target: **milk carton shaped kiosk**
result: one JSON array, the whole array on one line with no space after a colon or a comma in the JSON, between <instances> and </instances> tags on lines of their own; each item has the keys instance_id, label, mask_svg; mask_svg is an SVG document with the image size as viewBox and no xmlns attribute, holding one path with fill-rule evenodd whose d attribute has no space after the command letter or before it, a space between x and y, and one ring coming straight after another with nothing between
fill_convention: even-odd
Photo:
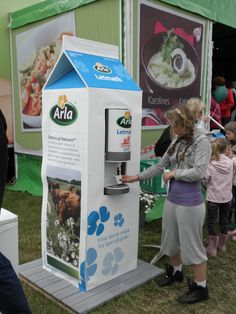
<instances>
[{"instance_id":1,"label":"milk carton shaped kiosk","mask_svg":"<svg viewBox=\"0 0 236 314\"><path fill-rule=\"evenodd\" d=\"M128 185L122 184L119 177L123 174L138 174L140 161L141 106L141 91L118 59L118 48L111 45L65 36L62 53L46 83L43 90L43 117L42 121L43 149L42 177L43 181L42 238L42 247L43 267L57 275L69 281L84 291L89 290L97 286L136 268L137 264L139 213L138 183Z\"/></svg>"}]
</instances>

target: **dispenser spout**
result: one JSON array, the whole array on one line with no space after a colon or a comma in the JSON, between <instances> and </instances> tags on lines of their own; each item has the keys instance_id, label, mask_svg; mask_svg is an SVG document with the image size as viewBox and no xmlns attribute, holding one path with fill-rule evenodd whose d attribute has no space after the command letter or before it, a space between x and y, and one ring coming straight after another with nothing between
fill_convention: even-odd
<instances>
[{"instance_id":1,"label":"dispenser spout","mask_svg":"<svg viewBox=\"0 0 236 314\"><path fill-rule=\"evenodd\" d=\"M122 173L121 167L122 163L118 163L117 168L117 175L121 175Z\"/></svg>"},{"instance_id":2,"label":"dispenser spout","mask_svg":"<svg viewBox=\"0 0 236 314\"><path fill-rule=\"evenodd\" d=\"M122 163L118 163L116 171L115 179L117 184L122 184L122 170L121 165L122 167Z\"/></svg>"}]
</instances>

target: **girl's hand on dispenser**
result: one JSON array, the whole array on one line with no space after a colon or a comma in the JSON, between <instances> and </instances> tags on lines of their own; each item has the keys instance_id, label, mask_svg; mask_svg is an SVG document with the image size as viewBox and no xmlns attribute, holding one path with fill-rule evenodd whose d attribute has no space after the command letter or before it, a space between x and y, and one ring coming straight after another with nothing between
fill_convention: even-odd
<instances>
[{"instance_id":1,"label":"girl's hand on dispenser","mask_svg":"<svg viewBox=\"0 0 236 314\"><path fill-rule=\"evenodd\" d=\"M135 176L123 175L122 178L122 182L125 183L132 183L138 181L139 181L139 177L137 175Z\"/></svg>"}]
</instances>

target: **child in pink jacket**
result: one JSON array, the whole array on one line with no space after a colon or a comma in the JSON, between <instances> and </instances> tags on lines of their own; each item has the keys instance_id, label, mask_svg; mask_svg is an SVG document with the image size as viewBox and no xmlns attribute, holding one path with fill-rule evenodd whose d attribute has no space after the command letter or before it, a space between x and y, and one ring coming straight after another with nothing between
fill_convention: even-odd
<instances>
[{"instance_id":1,"label":"child in pink jacket","mask_svg":"<svg viewBox=\"0 0 236 314\"><path fill-rule=\"evenodd\" d=\"M228 215L231 207L232 193L233 176L234 172L233 167L233 161L225 155L228 145L226 139L222 138L218 138L212 142L212 155L211 160L208 166L206 177L207 193L206 199L207 201L207 224L209 237L208 241L208 245L206 249L207 254L211 256L216 256L217 252L217 247L220 251L225 252L226 250L226 244L228 237ZM219 218L220 232L219 236L217 235L216 226L218 215L219 212Z\"/></svg>"}]
</instances>

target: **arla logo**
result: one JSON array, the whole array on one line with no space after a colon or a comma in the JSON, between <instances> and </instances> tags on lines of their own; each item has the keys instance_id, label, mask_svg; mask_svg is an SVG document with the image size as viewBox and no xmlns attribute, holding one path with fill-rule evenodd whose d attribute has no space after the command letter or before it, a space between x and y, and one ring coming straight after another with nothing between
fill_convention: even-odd
<instances>
[{"instance_id":1,"label":"arla logo","mask_svg":"<svg viewBox=\"0 0 236 314\"><path fill-rule=\"evenodd\" d=\"M131 128L131 119L132 119L130 111L126 111L128 112L125 112L124 116L121 117L117 119L117 123L120 127L125 128Z\"/></svg>"},{"instance_id":2,"label":"arla logo","mask_svg":"<svg viewBox=\"0 0 236 314\"><path fill-rule=\"evenodd\" d=\"M58 98L58 104L52 107L50 111L50 117L56 124L65 126L68 125L72 124L77 118L78 114L77 110L73 104L69 102L68 101L66 96L64 95L60 95Z\"/></svg>"},{"instance_id":3,"label":"arla logo","mask_svg":"<svg viewBox=\"0 0 236 314\"><path fill-rule=\"evenodd\" d=\"M95 70L101 73L107 74L111 74L112 72L112 70L108 67L98 62L96 62L96 63L93 67Z\"/></svg>"}]
</instances>

